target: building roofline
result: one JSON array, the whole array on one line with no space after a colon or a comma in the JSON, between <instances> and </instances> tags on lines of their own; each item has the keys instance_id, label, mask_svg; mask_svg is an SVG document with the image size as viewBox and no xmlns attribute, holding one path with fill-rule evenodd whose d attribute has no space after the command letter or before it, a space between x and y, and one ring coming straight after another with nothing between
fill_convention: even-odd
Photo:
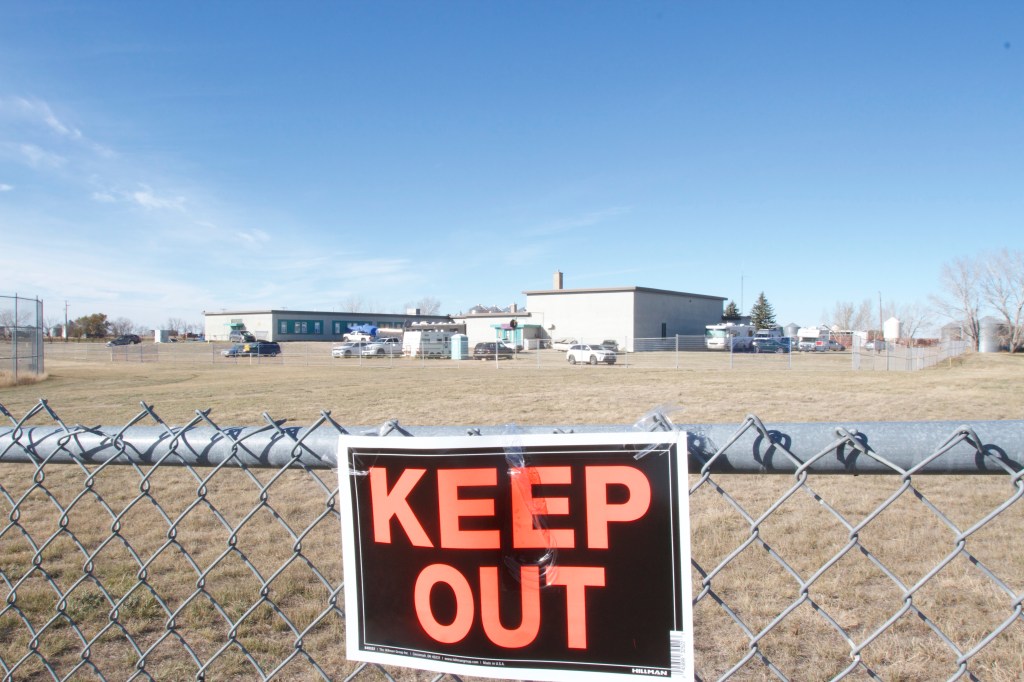
<instances>
[{"instance_id":1,"label":"building roofline","mask_svg":"<svg viewBox=\"0 0 1024 682\"><path fill-rule=\"evenodd\" d=\"M403 318L418 318L434 320L445 320L450 319L450 315L418 315L403 313L362 312L344 311L318 311L283 309L260 309L256 310L235 310L213 311L203 311L203 315L239 315L272 314L315 315L332 315L336 316L345 315L370 317Z\"/></svg>"},{"instance_id":2,"label":"building roofline","mask_svg":"<svg viewBox=\"0 0 1024 682\"><path fill-rule=\"evenodd\" d=\"M521 317L530 317L530 312L526 310L521 310L517 312L506 311L502 312L474 313L464 313L450 315L454 319L473 319L496 318Z\"/></svg>"},{"instance_id":3,"label":"building roofline","mask_svg":"<svg viewBox=\"0 0 1024 682\"><path fill-rule=\"evenodd\" d=\"M526 295L547 295L593 293L612 293L635 292L655 293L718 300L722 301L729 300L725 297L707 295L637 286L628 286L626 287L586 288L566 289L532 290L521 292Z\"/></svg>"}]
</instances>

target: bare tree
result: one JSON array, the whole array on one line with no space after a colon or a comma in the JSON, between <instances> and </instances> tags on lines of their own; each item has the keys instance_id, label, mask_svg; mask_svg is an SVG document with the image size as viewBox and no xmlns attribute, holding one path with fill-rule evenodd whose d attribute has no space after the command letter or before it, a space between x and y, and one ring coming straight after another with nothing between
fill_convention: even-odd
<instances>
[{"instance_id":1,"label":"bare tree","mask_svg":"<svg viewBox=\"0 0 1024 682\"><path fill-rule=\"evenodd\" d=\"M59 329L63 330L64 320L62 317L52 316L46 316L44 320L45 330L45 334L48 338L52 337L54 331Z\"/></svg>"},{"instance_id":2,"label":"bare tree","mask_svg":"<svg viewBox=\"0 0 1024 682\"><path fill-rule=\"evenodd\" d=\"M15 315L15 307L0 310L0 336L8 337L12 336L15 329L21 327L26 327L31 326L33 315L31 311L26 308L18 310L17 315Z\"/></svg>"},{"instance_id":3,"label":"bare tree","mask_svg":"<svg viewBox=\"0 0 1024 682\"><path fill-rule=\"evenodd\" d=\"M866 330L871 327L873 319L873 307L870 299L865 298L857 308L852 321L852 329Z\"/></svg>"},{"instance_id":4,"label":"bare tree","mask_svg":"<svg viewBox=\"0 0 1024 682\"><path fill-rule=\"evenodd\" d=\"M429 296L425 296L409 307L415 308L419 310L421 315L435 315L439 314L441 307L441 303L439 299Z\"/></svg>"},{"instance_id":5,"label":"bare tree","mask_svg":"<svg viewBox=\"0 0 1024 682\"><path fill-rule=\"evenodd\" d=\"M894 306L891 314L900 321L902 338L909 341L909 345L913 345L914 340L922 328L932 323L934 316L933 311L927 306L920 303L914 303Z\"/></svg>"},{"instance_id":6,"label":"bare tree","mask_svg":"<svg viewBox=\"0 0 1024 682\"><path fill-rule=\"evenodd\" d=\"M980 333L981 291L979 268L976 261L965 257L959 257L951 263L944 264L940 274L940 283L945 295L932 297L932 301L940 315L961 324L963 337L970 340L974 350L978 350Z\"/></svg>"},{"instance_id":7,"label":"bare tree","mask_svg":"<svg viewBox=\"0 0 1024 682\"><path fill-rule=\"evenodd\" d=\"M835 303L832 314L825 316L828 326L840 330L850 330L854 328L852 325L854 314L854 306L853 302L839 301Z\"/></svg>"},{"instance_id":8,"label":"bare tree","mask_svg":"<svg viewBox=\"0 0 1024 682\"><path fill-rule=\"evenodd\" d=\"M366 312L366 301L361 295L355 294L351 294L340 302L340 307L343 312L353 312L357 313L362 312Z\"/></svg>"},{"instance_id":9,"label":"bare tree","mask_svg":"<svg viewBox=\"0 0 1024 682\"><path fill-rule=\"evenodd\" d=\"M986 257L980 271L980 288L982 300L1001 316L1004 326L1004 343L1008 346L1010 353L1015 353L1024 342L1024 284L1024 252L1003 250Z\"/></svg>"},{"instance_id":10,"label":"bare tree","mask_svg":"<svg viewBox=\"0 0 1024 682\"><path fill-rule=\"evenodd\" d=\"M849 301L840 301L835 303L832 313L824 316L829 327L843 331L861 330L866 331L872 328L873 320L872 305L870 299L865 299L859 305Z\"/></svg>"},{"instance_id":11,"label":"bare tree","mask_svg":"<svg viewBox=\"0 0 1024 682\"><path fill-rule=\"evenodd\" d=\"M116 336L132 333L135 326L131 320L125 317L119 317L109 322L109 328L112 334Z\"/></svg>"},{"instance_id":12,"label":"bare tree","mask_svg":"<svg viewBox=\"0 0 1024 682\"><path fill-rule=\"evenodd\" d=\"M172 318L167 319L164 329L171 331L173 336L176 336L185 331L187 324L182 318Z\"/></svg>"}]
</instances>

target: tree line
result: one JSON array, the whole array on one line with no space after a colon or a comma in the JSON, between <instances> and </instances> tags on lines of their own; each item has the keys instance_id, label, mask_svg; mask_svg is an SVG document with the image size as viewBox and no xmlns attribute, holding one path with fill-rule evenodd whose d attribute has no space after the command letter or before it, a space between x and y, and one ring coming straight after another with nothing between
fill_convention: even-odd
<instances>
[{"instance_id":1,"label":"tree line","mask_svg":"<svg viewBox=\"0 0 1024 682\"><path fill-rule=\"evenodd\" d=\"M974 256L963 256L943 265L939 280L941 292L930 297L928 304L918 303L902 304L866 298L859 303L844 301L836 302L832 310L821 315L825 324L833 329L866 331L880 336L885 320L894 317L900 321L903 337L912 340L925 328L940 320L957 325L960 337L978 351L983 319L989 316L996 318L999 344L1014 353L1024 348L1024 252L1003 249ZM751 324L759 329L778 328L773 307L761 291L750 312ZM728 301L722 318L727 321L741 319L742 315L734 301Z\"/></svg>"},{"instance_id":2,"label":"tree line","mask_svg":"<svg viewBox=\"0 0 1024 682\"><path fill-rule=\"evenodd\" d=\"M152 334L153 330L143 325L138 325L128 318L122 316L110 320L105 313L92 313L68 321L67 338L101 338L114 337L130 334L145 335ZM202 323L187 321L181 318L169 318L160 329L169 330L172 336L179 336L202 333L204 327ZM62 337L64 324L62 320L48 320L46 324L48 335L53 334Z\"/></svg>"}]
</instances>

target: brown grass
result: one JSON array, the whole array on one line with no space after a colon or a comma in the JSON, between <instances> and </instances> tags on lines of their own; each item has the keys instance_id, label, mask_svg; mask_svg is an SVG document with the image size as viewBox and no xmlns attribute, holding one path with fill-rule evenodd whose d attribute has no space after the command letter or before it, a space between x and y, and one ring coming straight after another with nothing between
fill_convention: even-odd
<instances>
[{"instance_id":1,"label":"brown grass","mask_svg":"<svg viewBox=\"0 0 1024 682\"><path fill-rule=\"evenodd\" d=\"M152 404L167 423L184 424L199 409L212 409L212 417L222 425L262 424L262 411L300 425L312 423L323 409L343 424L369 425L395 418L408 425L593 424L612 423L630 424L655 406L679 407L672 416L677 423L738 423L751 412L768 422L823 422L1024 419L1024 356L975 355L921 372L854 372L847 354L809 354L794 357L792 370L767 357L749 356L731 370L721 354L688 353L677 370L669 357L658 367L568 367L557 353L538 363L530 354L506 363L395 360L364 362L338 360L321 364L200 364L107 362L103 364L47 360L47 381L3 390L0 399L13 414L24 413L44 395L55 408L84 424L123 424L138 412L140 400ZM288 358L297 358L301 344L287 344Z\"/></svg>"},{"instance_id":2,"label":"brown grass","mask_svg":"<svg viewBox=\"0 0 1024 682\"><path fill-rule=\"evenodd\" d=\"M653 407L678 408L670 415L679 424L738 423L751 412L768 422L823 421L829 422L1024 419L1024 366L1016 356L978 355L918 373L856 373L841 355L803 358L790 369L752 364L726 370L719 359L700 353L681 368L539 366L527 357L510 364L332 363L322 366L48 362L46 382L4 388L0 401L17 419L43 397L67 423L119 425L128 422L146 400L169 425L183 424L204 408L222 426L262 424L262 411L295 425L310 425L325 408L343 425L373 425L395 417L406 425L631 424ZM118 619L144 648L163 635L168 610L180 609L177 626L201 661L212 655L227 636L224 618L236 619L261 598L258 579L282 570L267 594L301 631L326 608L327 591L303 561L291 562L294 538L273 518L275 514L297 532L312 527L301 551L335 586L342 580L336 518L315 523L336 483L330 473L287 472L269 486L265 505L248 518L277 472L223 470L204 483L211 470L109 468L97 474L74 466L46 467L42 482L28 465L0 467L0 531L18 503L18 526L40 541L55 538L41 553L53 581L65 592L82 577L87 553L97 552L92 577L123 604ZM858 642L869 636L902 606L902 591L877 565L884 565L909 587L950 552L955 534L921 500L928 499L961 529L970 526L1014 492L1002 477L922 477L860 534L858 543L810 587L806 601L762 639L760 647L792 679L829 679L850 663L849 646L812 607L821 607ZM801 596L796 581L764 548L776 552L804 580L847 545L850 531L821 503L826 502L851 525L858 523L901 486L896 477L814 477L764 522L756 541L717 574L711 588L756 632ZM756 519L794 484L789 476L715 476L690 498L694 559L708 572L752 534L734 504ZM1006 595L961 556L915 593L914 604L965 651L1011 614ZM863 650L863 658L885 680L945 679L956 671L955 656L912 612ZM697 668L704 680L718 678L747 652L748 639L716 602L706 597L695 609ZM1019 503L970 538L968 550L1018 593L1024 590L1024 558L1019 538L1024 514ZM36 628L54 615L53 589L31 568L36 551L18 531L0 535L0 566L7 576L32 575L18 591L17 602ZM289 653L294 634L264 605L246 617L237 638L267 670ZM984 680L1019 680L1024 654L1024 628L1019 621L972 660L970 671ZM343 621L333 614L306 636L304 645L332 676L341 679L356 669L343 656ZM74 589L66 607L90 638L108 623L110 606L99 588L87 581ZM177 639L169 638L147 660L147 668L163 679L194 677L195 667ZM81 643L65 624L49 628L39 645L66 673L77 661ZM91 652L119 678L137 662L118 631L110 630ZM23 623L10 612L0 617L0 656L9 664L21 657L29 640ZM252 668L237 651L216 660L209 679L245 678ZM733 679L773 679L769 670L755 657ZM288 666L279 679L315 679L309 664L300 659ZM141 587L131 550L152 563ZM212 510L222 514L251 568L228 546L231 535ZM190 560L210 571L201 593ZM431 679L410 671L392 671L398 679ZM34 662L17 679L44 675ZM110 542L113 514L122 518L115 541ZM62 534L59 508L70 509ZM358 680L378 679L368 670Z\"/></svg>"},{"instance_id":3,"label":"brown grass","mask_svg":"<svg viewBox=\"0 0 1024 682\"><path fill-rule=\"evenodd\" d=\"M21 372L15 377L14 373L3 369L0 373L0 389L18 386L25 386L37 384L46 380L49 376L45 373L39 374L34 373Z\"/></svg>"}]
</instances>

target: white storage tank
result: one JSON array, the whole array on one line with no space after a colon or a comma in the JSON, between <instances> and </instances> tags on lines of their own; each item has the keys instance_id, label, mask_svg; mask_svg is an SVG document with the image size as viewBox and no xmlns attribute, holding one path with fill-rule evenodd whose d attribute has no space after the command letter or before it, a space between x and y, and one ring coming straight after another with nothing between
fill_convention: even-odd
<instances>
[{"instance_id":1,"label":"white storage tank","mask_svg":"<svg viewBox=\"0 0 1024 682\"><path fill-rule=\"evenodd\" d=\"M167 343L171 341L171 330L154 330L154 341L157 343Z\"/></svg>"},{"instance_id":2,"label":"white storage tank","mask_svg":"<svg viewBox=\"0 0 1024 682\"><path fill-rule=\"evenodd\" d=\"M898 342L902 336L901 321L895 317L891 317L883 323L883 335L885 340L891 342Z\"/></svg>"},{"instance_id":3,"label":"white storage tank","mask_svg":"<svg viewBox=\"0 0 1024 682\"><path fill-rule=\"evenodd\" d=\"M979 352L984 353L991 353L1000 352L1002 349L1003 325L995 317L986 317L980 320L979 331Z\"/></svg>"},{"instance_id":4,"label":"white storage tank","mask_svg":"<svg viewBox=\"0 0 1024 682\"><path fill-rule=\"evenodd\" d=\"M468 346L468 336L463 334L454 334L451 338L451 358L455 360L469 359L470 358Z\"/></svg>"}]
</instances>

